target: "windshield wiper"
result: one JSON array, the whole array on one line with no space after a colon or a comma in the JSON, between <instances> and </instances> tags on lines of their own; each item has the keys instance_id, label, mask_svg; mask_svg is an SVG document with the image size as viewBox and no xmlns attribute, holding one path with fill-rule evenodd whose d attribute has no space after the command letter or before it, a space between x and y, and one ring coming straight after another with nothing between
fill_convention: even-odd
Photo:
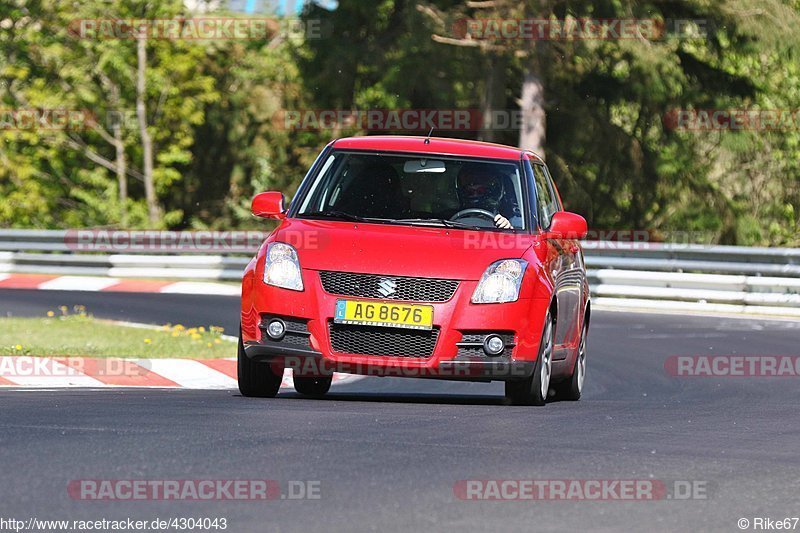
<instances>
[{"instance_id":1,"label":"windshield wiper","mask_svg":"<svg viewBox=\"0 0 800 533\"><path fill-rule=\"evenodd\" d=\"M486 229L477 226L464 223L441 218L410 218L406 219L393 219L389 222L394 223L417 225L438 225L450 228L471 229Z\"/></svg>"},{"instance_id":2,"label":"windshield wiper","mask_svg":"<svg viewBox=\"0 0 800 533\"><path fill-rule=\"evenodd\" d=\"M304 217L313 217L337 219L360 222L380 221L384 219L376 219L363 217L342 211L334 210L327 211L321 211L304 213L299 216Z\"/></svg>"}]
</instances>

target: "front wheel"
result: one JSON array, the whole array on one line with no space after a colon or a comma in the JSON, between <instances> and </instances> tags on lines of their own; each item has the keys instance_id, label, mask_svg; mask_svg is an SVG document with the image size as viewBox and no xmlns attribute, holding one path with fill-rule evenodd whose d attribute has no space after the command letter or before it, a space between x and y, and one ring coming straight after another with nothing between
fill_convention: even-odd
<instances>
[{"instance_id":1,"label":"front wheel","mask_svg":"<svg viewBox=\"0 0 800 533\"><path fill-rule=\"evenodd\" d=\"M530 405L541 406L545 404L548 396L552 371L552 362L554 342L554 323L551 315L548 310L545 320L540 347L535 369L532 375L526 379L521 380L505 381L505 396L514 405Z\"/></svg>"},{"instance_id":2,"label":"front wheel","mask_svg":"<svg viewBox=\"0 0 800 533\"><path fill-rule=\"evenodd\" d=\"M245 353L240 328L238 347L237 368L238 386L241 394L246 397L274 398L278 394L283 377L282 368L279 376L276 372L277 368L273 368L275 365L263 362L256 362L247 357Z\"/></svg>"}]
</instances>

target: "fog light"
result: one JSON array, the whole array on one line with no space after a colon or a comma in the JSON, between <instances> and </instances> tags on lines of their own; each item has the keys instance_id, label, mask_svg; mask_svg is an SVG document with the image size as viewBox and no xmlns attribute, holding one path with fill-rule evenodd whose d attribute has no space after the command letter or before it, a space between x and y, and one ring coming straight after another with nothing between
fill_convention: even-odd
<instances>
[{"instance_id":1,"label":"fog light","mask_svg":"<svg viewBox=\"0 0 800 533\"><path fill-rule=\"evenodd\" d=\"M270 338L274 340L280 340L284 336L286 329L285 323L279 319L274 319L269 322L267 329L267 333Z\"/></svg>"},{"instance_id":2,"label":"fog light","mask_svg":"<svg viewBox=\"0 0 800 533\"><path fill-rule=\"evenodd\" d=\"M488 335L484 341L483 347L486 354L490 356L496 356L502 353L505 348L505 344L501 337L497 335Z\"/></svg>"}]
</instances>

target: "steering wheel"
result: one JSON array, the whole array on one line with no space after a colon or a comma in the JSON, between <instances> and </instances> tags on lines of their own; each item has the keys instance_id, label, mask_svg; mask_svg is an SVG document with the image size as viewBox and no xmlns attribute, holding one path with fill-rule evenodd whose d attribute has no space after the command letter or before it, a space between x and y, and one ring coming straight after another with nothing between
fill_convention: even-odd
<instances>
[{"instance_id":1,"label":"steering wheel","mask_svg":"<svg viewBox=\"0 0 800 533\"><path fill-rule=\"evenodd\" d=\"M464 210L459 211L449 218L450 220L455 221L461 218L464 218L471 215L478 215L487 218L494 223L495 215L488 211L483 209L475 208L462 209Z\"/></svg>"}]
</instances>

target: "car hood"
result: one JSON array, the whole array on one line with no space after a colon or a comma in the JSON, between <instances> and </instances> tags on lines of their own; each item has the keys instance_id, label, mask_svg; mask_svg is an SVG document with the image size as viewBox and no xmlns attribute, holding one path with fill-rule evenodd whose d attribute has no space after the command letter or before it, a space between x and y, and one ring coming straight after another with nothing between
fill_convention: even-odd
<instances>
[{"instance_id":1,"label":"car hood","mask_svg":"<svg viewBox=\"0 0 800 533\"><path fill-rule=\"evenodd\" d=\"M464 280L478 280L491 262L508 258L520 258L533 242L532 235L510 232L472 231L449 228L292 219L285 219L274 234L275 240L293 245L297 249L302 269L324 270L420 277L431 277Z\"/></svg>"}]
</instances>

